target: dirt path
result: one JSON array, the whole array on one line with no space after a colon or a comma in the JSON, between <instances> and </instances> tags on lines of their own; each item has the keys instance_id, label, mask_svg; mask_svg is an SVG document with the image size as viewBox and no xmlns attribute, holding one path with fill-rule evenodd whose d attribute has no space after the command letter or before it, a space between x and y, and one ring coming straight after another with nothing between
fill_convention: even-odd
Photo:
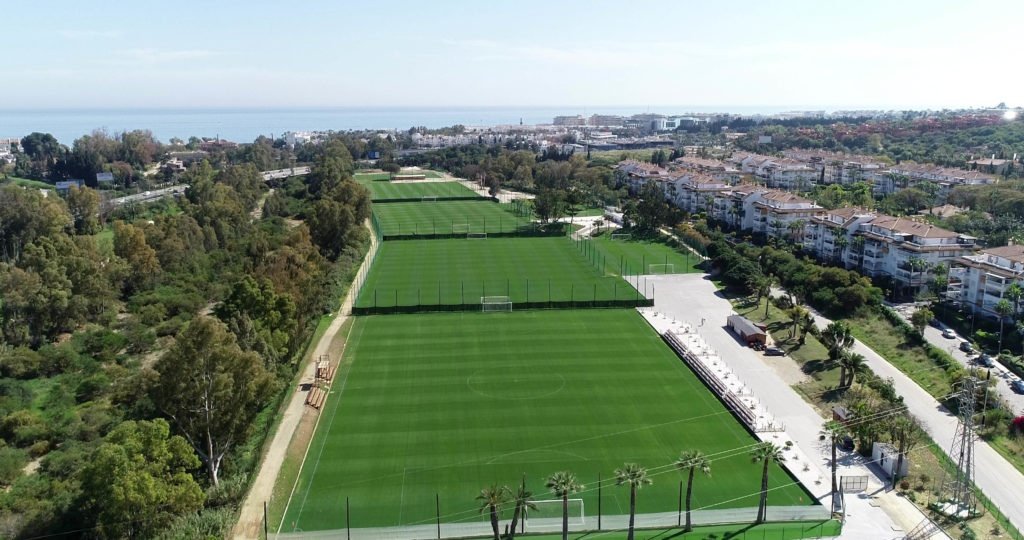
<instances>
[{"instance_id":1,"label":"dirt path","mask_svg":"<svg viewBox=\"0 0 1024 540\"><path fill-rule=\"evenodd\" d=\"M304 406L307 392L300 390L305 385L311 385L314 380L315 360L322 355L333 352L332 343L336 344L336 337L349 315L357 291L352 286L347 294L333 320L313 349L313 353L308 356L305 364L300 369L302 373L298 385L292 395L248 493L243 503L238 521L232 532L232 538L246 540L257 540L262 538L264 505L272 496L274 487L289 446L300 423L305 415L316 416L317 410ZM362 264L364 265L373 260L373 254L378 248L378 242L370 230L371 246ZM369 230L370 224L366 221L365 225ZM360 272L366 269L360 268Z\"/></svg>"}]
</instances>

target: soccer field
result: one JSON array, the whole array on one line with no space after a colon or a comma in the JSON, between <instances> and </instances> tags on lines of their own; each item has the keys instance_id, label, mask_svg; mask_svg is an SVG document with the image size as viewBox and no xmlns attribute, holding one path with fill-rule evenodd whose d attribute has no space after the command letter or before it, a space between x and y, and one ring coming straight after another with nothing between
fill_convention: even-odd
<instances>
[{"instance_id":1,"label":"soccer field","mask_svg":"<svg viewBox=\"0 0 1024 540\"><path fill-rule=\"evenodd\" d=\"M597 513L597 477L601 474L603 514L628 514L628 489L614 485L613 470L630 461L647 467L653 484L639 492L638 513L675 511L681 475L671 464L683 449L700 449L712 459L712 478L697 476L693 492L694 509L756 507L761 467L750 462L749 451L756 442L633 310L569 310L488 314L442 314L360 317L355 320L345 353L350 367L336 378L284 518L282 532L338 529L345 526L345 500L350 499L352 527L434 524L436 495L443 523L483 520L474 497L488 484L516 485L523 476L537 499L550 499L543 480L554 471L571 470L587 488L580 493L588 519ZM771 467L769 505L810 505L811 497L778 466Z\"/></svg>"},{"instance_id":2,"label":"soccer field","mask_svg":"<svg viewBox=\"0 0 1024 540\"><path fill-rule=\"evenodd\" d=\"M373 207L382 235L422 235L441 234L514 232L523 228L533 226L528 219L516 216L504 206L485 199L478 201L403 202L381 204Z\"/></svg>"},{"instance_id":3,"label":"soccer field","mask_svg":"<svg viewBox=\"0 0 1024 540\"><path fill-rule=\"evenodd\" d=\"M482 296L509 296L512 302L623 300L642 298L633 287L618 277L601 275L567 237L542 237L538 238L507 238L386 241L382 244L356 302L356 307L426 305L479 303ZM389 204L374 207L378 210Z\"/></svg>"},{"instance_id":4,"label":"soccer field","mask_svg":"<svg viewBox=\"0 0 1024 540\"><path fill-rule=\"evenodd\" d=\"M689 251L681 252L661 241L640 238L620 239L612 239L611 235L606 233L587 240L580 247L595 263L600 265L605 272L621 275L654 274L678 274L702 271L695 266L701 263L701 259Z\"/></svg>"},{"instance_id":5,"label":"soccer field","mask_svg":"<svg viewBox=\"0 0 1024 540\"><path fill-rule=\"evenodd\" d=\"M369 189L373 200L392 200L401 199L413 201L419 201L424 197L468 197L485 198L457 182L404 182L392 183L385 178L368 181L359 181Z\"/></svg>"}]
</instances>

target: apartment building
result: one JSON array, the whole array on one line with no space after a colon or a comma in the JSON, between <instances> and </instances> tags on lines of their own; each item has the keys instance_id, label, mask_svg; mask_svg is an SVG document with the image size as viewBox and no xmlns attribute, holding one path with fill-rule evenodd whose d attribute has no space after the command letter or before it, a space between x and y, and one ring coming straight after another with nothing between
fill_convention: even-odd
<instances>
[{"instance_id":1,"label":"apartment building","mask_svg":"<svg viewBox=\"0 0 1024 540\"><path fill-rule=\"evenodd\" d=\"M770 190L754 190L743 199L745 224L749 223L751 229L755 232L764 234L771 237L784 238L790 234L790 227L796 222L805 223L824 209L809 200L788 192L768 189Z\"/></svg>"},{"instance_id":2,"label":"apartment building","mask_svg":"<svg viewBox=\"0 0 1024 540\"><path fill-rule=\"evenodd\" d=\"M869 156L814 150L789 150L783 152L784 157L804 163L815 169L818 183L850 185L860 181L868 181L875 174L887 170L888 166L881 162L873 160Z\"/></svg>"},{"instance_id":3,"label":"apartment building","mask_svg":"<svg viewBox=\"0 0 1024 540\"><path fill-rule=\"evenodd\" d=\"M958 258L950 265L948 279L948 299L955 301L977 313L993 317L997 316L993 306L1006 297L1007 288L1014 283L1024 287L1024 245L1010 245L1008 246L985 249L976 254L965 255Z\"/></svg>"},{"instance_id":4,"label":"apartment building","mask_svg":"<svg viewBox=\"0 0 1024 540\"><path fill-rule=\"evenodd\" d=\"M998 183L998 176L977 171L970 171L937 166L906 163L892 166L883 170L874 171L869 175L874 187L874 192L879 195L887 195L908 187L924 182L930 182L939 186L937 194L941 200L945 199L955 186L966 185L976 185Z\"/></svg>"},{"instance_id":5,"label":"apartment building","mask_svg":"<svg viewBox=\"0 0 1024 540\"><path fill-rule=\"evenodd\" d=\"M719 180L723 180L733 184L738 183L741 179L743 174L739 169L724 161L713 159L706 159L691 155L678 158L670 163L670 169L680 170L707 175Z\"/></svg>"},{"instance_id":6,"label":"apartment building","mask_svg":"<svg viewBox=\"0 0 1024 540\"><path fill-rule=\"evenodd\" d=\"M780 158L758 154L736 153L725 161L738 168L743 173L752 175L764 181L766 186L775 188L786 189L805 190L810 188L819 178L820 174L811 166L799 160L787 158Z\"/></svg>"}]
</instances>

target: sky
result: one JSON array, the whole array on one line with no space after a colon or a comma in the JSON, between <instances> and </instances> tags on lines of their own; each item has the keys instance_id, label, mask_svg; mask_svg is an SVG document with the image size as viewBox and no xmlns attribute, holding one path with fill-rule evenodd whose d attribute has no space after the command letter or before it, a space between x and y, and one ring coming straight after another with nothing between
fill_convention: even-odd
<instances>
[{"instance_id":1,"label":"sky","mask_svg":"<svg viewBox=\"0 0 1024 540\"><path fill-rule=\"evenodd\" d=\"M36 0L4 2L0 9L0 46L6 52L0 74L0 108L25 110L47 108L549 106L597 107L678 105L825 108L948 108L969 106L1024 105L1024 70L1018 69L1021 41L1014 36L1024 3L1019 0L753 1L594 1L568 0L363 2L315 0L285 1Z\"/></svg>"}]
</instances>

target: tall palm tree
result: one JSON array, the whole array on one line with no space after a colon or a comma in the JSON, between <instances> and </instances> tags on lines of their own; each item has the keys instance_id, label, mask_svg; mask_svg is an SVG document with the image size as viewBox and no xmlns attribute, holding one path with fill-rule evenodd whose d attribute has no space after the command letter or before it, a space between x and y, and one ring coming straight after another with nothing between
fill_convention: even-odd
<instances>
[{"instance_id":1,"label":"tall palm tree","mask_svg":"<svg viewBox=\"0 0 1024 540\"><path fill-rule=\"evenodd\" d=\"M850 242L844 232L839 232L837 237L835 238L836 260L837 264L841 264L845 268L846 266L843 257L845 251Z\"/></svg>"},{"instance_id":2,"label":"tall palm tree","mask_svg":"<svg viewBox=\"0 0 1024 540\"><path fill-rule=\"evenodd\" d=\"M924 439L925 433L918 419L910 414L894 416L889 424L890 436L892 441L897 445L898 457L895 470L893 472L893 489L895 489L900 478L900 473L906 455Z\"/></svg>"},{"instance_id":3,"label":"tall palm tree","mask_svg":"<svg viewBox=\"0 0 1024 540\"><path fill-rule=\"evenodd\" d=\"M776 277L771 274L766 274L760 284L761 290L766 300L765 319L767 319L771 302L771 294L770 296L771 289L778 281Z\"/></svg>"},{"instance_id":4,"label":"tall palm tree","mask_svg":"<svg viewBox=\"0 0 1024 540\"><path fill-rule=\"evenodd\" d=\"M791 320L790 337L797 337L799 332L802 328L802 323L809 315L807 309L799 305L794 305L789 311L788 315L790 316Z\"/></svg>"},{"instance_id":5,"label":"tall palm tree","mask_svg":"<svg viewBox=\"0 0 1024 540\"><path fill-rule=\"evenodd\" d=\"M783 454L783 449L770 442L763 442L757 446L751 454L751 459L752 463L762 463L761 491L760 496L757 518L755 523L759 524L764 522L766 518L767 499L768 487L768 473L770 464L774 462L780 464L785 462L785 457Z\"/></svg>"},{"instance_id":6,"label":"tall palm tree","mask_svg":"<svg viewBox=\"0 0 1024 540\"><path fill-rule=\"evenodd\" d=\"M698 450L684 450L675 462L677 469L688 471L688 476L685 503L686 513L686 519L684 532L689 532L692 530L691 517L691 509L692 489L695 470L707 476L711 476L710 460L704 454Z\"/></svg>"},{"instance_id":7,"label":"tall palm tree","mask_svg":"<svg viewBox=\"0 0 1024 540\"><path fill-rule=\"evenodd\" d=\"M790 223L787 227L791 237L791 240L796 244L802 244L803 239L806 227L806 220L799 219Z\"/></svg>"},{"instance_id":8,"label":"tall palm tree","mask_svg":"<svg viewBox=\"0 0 1024 540\"><path fill-rule=\"evenodd\" d=\"M634 525L636 506L636 497L637 491L645 485L650 485L653 481L647 477L647 470L636 463L627 463L621 468L615 470L616 481L617 485L628 485L630 489L630 513L627 537L627 540L634 540Z\"/></svg>"},{"instance_id":9,"label":"tall palm tree","mask_svg":"<svg viewBox=\"0 0 1024 540\"><path fill-rule=\"evenodd\" d=\"M537 508L533 501L533 493L527 490L526 483L526 477L524 473L520 486L512 496L514 504L514 510L508 537L509 540L514 540L517 528L520 518L524 519L529 510L534 510Z\"/></svg>"},{"instance_id":10,"label":"tall palm tree","mask_svg":"<svg viewBox=\"0 0 1024 540\"><path fill-rule=\"evenodd\" d=\"M555 496L562 499L562 536L563 540L568 540L568 496L581 490L585 487L578 482L574 474L567 471L561 471L553 474L547 479L546 486Z\"/></svg>"},{"instance_id":11,"label":"tall palm tree","mask_svg":"<svg viewBox=\"0 0 1024 540\"><path fill-rule=\"evenodd\" d=\"M494 484L481 490L480 494L476 498L480 503L479 513L488 511L494 536L494 540L500 540L498 519L501 506L507 502L509 494L509 490L507 486L500 486Z\"/></svg>"},{"instance_id":12,"label":"tall palm tree","mask_svg":"<svg viewBox=\"0 0 1024 540\"><path fill-rule=\"evenodd\" d=\"M838 440L845 432L844 426L836 420L831 420L824 423L822 430L822 435L830 438L831 448L831 460L830 464L831 474L831 489L833 500L833 511L835 507L835 497L838 492L837 475L837 444Z\"/></svg>"},{"instance_id":13,"label":"tall palm tree","mask_svg":"<svg viewBox=\"0 0 1024 540\"><path fill-rule=\"evenodd\" d=\"M842 370L841 375L841 380L840 387L849 388L854 383L856 376L865 374L868 370L865 357L863 355L849 351L845 351L840 360Z\"/></svg>"},{"instance_id":14,"label":"tall palm tree","mask_svg":"<svg viewBox=\"0 0 1024 540\"><path fill-rule=\"evenodd\" d=\"M858 270L863 270L866 241L865 237L856 234L851 241L851 245L854 251L858 256Z\"/></svg>"},{"instance_id":15,"label":"tall palm tree","mask_svg":"<svg viewBox=\"0 0 1024 540\"><path fill-rule=\"evenodd\" d=\"M1020 305L1023 298L1024 300L1024 288L1019 283L1014 282L1007 287L1004 293L1004 297L1012 303L1013 307L1013 315L1015 316L1020 313Z\"/></svg>"},{"instance_id":16,"label":"tall palm tree","mask_svg":"<svg viewBox=\"0 0 1024 540\"><path fill-rule=\"evenodd\" d=\"M811 333L816 327L816 322L813 316L808 311L799 323L801 330L800 336L798 342L799 346L805 343L807 334Z\"/></svg>"},{"instance_id":17,"label":"tall palm tree","mask_svg":"<svg viewBox=\"0 0 1024 540\"><path fill-rule=\"evenodd\" d=\"M1006 320L1013 312L1013 305L1007 299L1003 298L996 303L993 308L994 312L998 315L1000 324L998 353L1002 354L1002 346L1004 334L1004 324Z\"/></svg>"},{"instance_id":18,"label":"tall palm tree","mask_svg":"<svg viewBox=\"0 0 1024 540\"><path fill-rule=\"evenodd\" d=\"M823 344L827 347L830 361L837 362L841 357L844 351L852 347L854 343L854 339L848 325L842 321L836 321L829 324L821 333L821 337Z\"/></svg>"}]
</instances>

